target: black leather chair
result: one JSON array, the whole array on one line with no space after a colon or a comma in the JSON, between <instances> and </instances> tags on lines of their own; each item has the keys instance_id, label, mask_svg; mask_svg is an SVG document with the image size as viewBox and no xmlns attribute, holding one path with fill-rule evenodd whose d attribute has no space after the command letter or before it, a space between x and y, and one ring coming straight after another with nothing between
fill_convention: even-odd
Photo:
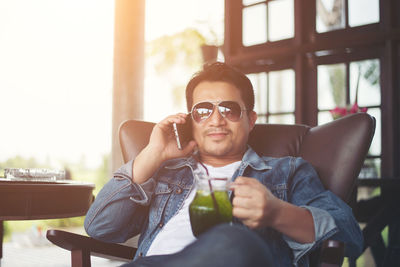
<instances>
[{"instance_id":1,"label":"black leather chair","mask_svg":"<svg viewBox=\"0 0 400 267\"><path fill-rule=\"evenodd\" d=\"M311 163L317 171L324 186L344 200L348 202L374 134L375 126L375 119L366 113L356 113L317 127L301 125L257 124L251 133L249 143L258 154L269 156L278 157L290 155L302 157ZM134 256L137 249L117 244L112 244L99 241L92 238L58 230L49 230L46 237L56 245L71 251L72 266L90 266L90 254L109 258L118 258L130 261ZM134 158L148 143L150 134L154 124L149 122L129 120L123 123L120 128L119 135L124 162ZM340 242L333 240L328 240L323 243L322 247L313 254L311 260L312 266L341 266L344 256L344 245Z\"/></svg>"}]
</instances>

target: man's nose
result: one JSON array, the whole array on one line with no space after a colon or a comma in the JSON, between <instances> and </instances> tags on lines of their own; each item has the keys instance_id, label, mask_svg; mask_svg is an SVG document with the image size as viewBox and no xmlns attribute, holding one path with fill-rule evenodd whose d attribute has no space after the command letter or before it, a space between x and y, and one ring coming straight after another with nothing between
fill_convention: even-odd
<instances>
[{"instance_id":1,"label":"man's nose","mask_svg":"<svg viewBox=\"0 0 400 267\"><path fill-rule=\"evenodd\" d=\"M220 113L217 106L215 106L210 118L209 119L211 124L214 125L222 125L226 123L225 119Z\"/></svg>"}]
</instances>

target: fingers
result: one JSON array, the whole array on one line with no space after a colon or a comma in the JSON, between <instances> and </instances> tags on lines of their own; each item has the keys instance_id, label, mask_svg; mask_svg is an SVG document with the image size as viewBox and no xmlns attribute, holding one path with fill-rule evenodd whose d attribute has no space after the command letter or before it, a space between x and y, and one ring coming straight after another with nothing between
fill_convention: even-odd
<instances>
[{"instance_id":1,"label":"fingers","mask_svg":"<svg viewBox=\"0 0 400 267\"><path fill-rule=\"evenodd\" d=\"M257 228L261 226L262 226L263 218L263 214L261 210L257 209L252 209L236 207L233 207L232 214L237 218L241 220L243 224L244 224L250 228Z\"/></svg>"},{"instance_id":2,"label":"fingers","mask_svg":"<svg viewBox=\"0 0 400 267\"><path fill-rule=\"evenodd\" d=\"M244 177L240 176L231 184L230 188L235 192L235 196L240 197L250 197L258 195L258 192L265 188L265 186L261 184L258 180L254 178Z\"/></svg>"},{"instance_id":3,"label":"fingers","mask_svg":"<svg viewBox=\"0 0 400 267\"><path fill-rule=\"evenodd\" d=\"M168 126L172 124L173 123L182 124L186 122L186 118L188 114L182 113L177 113L179 114L171 115L169 116L164 119L160 122L159 121L158 125L163 126Z\"/></svg>"},{"instance_id":4,"label":"fingers","mask_svg":"<svg viewBox=\"0 0 400 267\"><path fill-rule=\"evenodd\" d=\"M253 214L253 211L250 209L238 207L234 206L232 211L233 215L234 216L240 219L249 218L251 218Z\"/></svg>"},{"instance_id":5,"label":"fingers","mask_svg":"<svg viewBox=\"0 0 400 267\"><path fill-rule=\"evenodd\" d=\"M267 200L262 192L254 192L254 194L253 195L239 196L235 194L234 199L233 197L232 203L233 207L242 208L252 210L263 209L266 204Z\"/></svg>"},{"instance_id":6,"label":"fingers","mask_svg":"<svg viewBox=\"0 0 400 267\"><path fill-rule=\"evenodd\" d=\"M268 189L256 179L252 178L244 177L238 177L235 181L231 186L234 192L234 197L232 201L233 208L232 212L235 217L241 220L244 224L250 228L257 228L261 227L265 225L266 217L266 208L269 201L268 194Z\"/></svg>"},{"instance_id":7,"label":"fingers","mask_svg":"<svg viewBox=\"0 0 400 267\"><path fill-rule=\"evenodd\" d=\"M234 191L234 197L232 201L233 208L237 211L238 218L243 218L254 217L254 213L258 211L258 210L262 210L265 203L266 199L262 191L257 188L252 187L247 185L237 185Z\"/></svg>"},{"instance_id":8,"label":"fingers","mask_svg":"<svg viewBox=\"0 0 400 267\"><path fill-rule=\"evenodd\" d=\"M250 229L254 229L261 228L263 226L259 221L255 221L250 219L248 220L242 220L243 224L250 228Z\"/></svg>"},{"instance_id":9,"label":"fingers","mask_svg":"<svg viewBox=\"0 0 400 267\"><path fill-rule=\"evenodd\" d=\"M243 184L252 185L261 183L257 180L258 179L247 177L240 176L235 179L234 184L238 184L245 185Z\"/></svg>"},{"instance_id":10,"label":"fingers","mask_svg":"<svg viewBox=\"0 0 400 267\"><path fill-rule=\"evenodd\" d=\"M151 150L156 152L165 160L186 156L193 152L197 144L194 140L186 145L182 150L178 149L177 143L172 125L174 123L178 124L182 124L186 121L188 114L182 113L171 115L165 118L161 121L154 127L150 137L150 140L147 146L151 148Z\"/></svg>"},{"instance_id":11,"label":"fingers","mask_svg":"<svg viewBox=\"0 0 400 267\"><path fill-rule=\"evenodd\" d=\"M240 197L252 197L254 192L254 187L253 187L250 185L238 184L234 183L231 187L233 190L235 194L235 196Z\"/></svg>"},{"instance_id":12,"label":"fingers","mask_svg":"<svg viewBox=\"0 0 400 267\"><path fill-rule=\"evenodd\" d=\"M160 134L160 129L162 133L162 134L166 136L171 137L173 136L172 125L174 123L180 124L185 123L186 119L186 118L188 114L183 113L179 113L177 114L171 115L163 119L163 120L156 124L154 128L152 133L155 133L155 135Z\"/></svg>"},{"instance_id":13,"label":"fingers","mask_svg":"<svg viewBox=\"0 0 400 267\"><path fill-rule=\"evenodd\" d=\"M245 197L237 196L236 193L232 201L232 205L235 207L246 208L252 208L252 206L254 203L254 202L253 198L249 197Z\"/></svg>"}]
</instances>

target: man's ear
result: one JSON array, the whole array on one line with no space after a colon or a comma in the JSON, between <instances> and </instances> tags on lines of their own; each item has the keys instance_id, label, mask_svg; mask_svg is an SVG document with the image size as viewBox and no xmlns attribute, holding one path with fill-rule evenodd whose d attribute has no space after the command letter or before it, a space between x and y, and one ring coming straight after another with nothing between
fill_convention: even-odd
<instances>
[{"instance_id":1,"label":"man's ear","mask_svg":"<svg viewBox=\"0 0 400 267\"><path fill-rule=\"evenodd\" d=\"M250 111L248 115L249 117L250 130L252 130L254 128L257 118L257 113L254 111Z\"/></svg>"}]
</instances>

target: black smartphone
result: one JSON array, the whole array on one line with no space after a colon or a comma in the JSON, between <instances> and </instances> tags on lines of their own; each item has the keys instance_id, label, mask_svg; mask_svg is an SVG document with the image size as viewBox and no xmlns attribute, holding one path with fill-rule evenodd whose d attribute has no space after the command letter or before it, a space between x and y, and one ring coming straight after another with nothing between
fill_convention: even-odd
<instances>
[{"instance_id":1,"label":"black smartphone","mask_svg":"<svg viewBox=\"0 0 400 267\"><path fill-rule=\"evenodd\" d=\"M173 128L178 148L178 149L182 150L187 144L189 141L193 139L192 132L192 128L191 117L187 115L186 122L183 124L179 124L173 123Z\"/></svg>"}]
</instances>

